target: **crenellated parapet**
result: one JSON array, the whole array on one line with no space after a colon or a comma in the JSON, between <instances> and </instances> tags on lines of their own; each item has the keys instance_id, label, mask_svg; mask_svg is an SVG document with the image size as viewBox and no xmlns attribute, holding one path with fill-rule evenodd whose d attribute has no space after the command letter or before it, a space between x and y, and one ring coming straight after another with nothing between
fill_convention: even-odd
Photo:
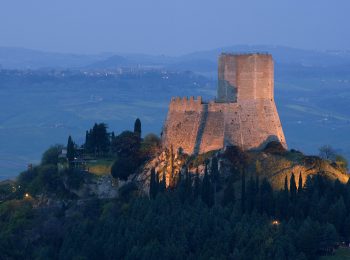
<instances>
[{"instance_id":1,"label":"crenellated parapet","mask_svg":"<svg viewBox=\"0 0 350 260\"><path fill-rule=\"evenodd\" d=\"M203 97L199 96L195 99L192 95L190 98L186 97L181 97L183 98L177 97L173 97L171 100L169 109L171 110L169 111L200 111L202 107L202 98Z\"/></svg>"}]
</instances>

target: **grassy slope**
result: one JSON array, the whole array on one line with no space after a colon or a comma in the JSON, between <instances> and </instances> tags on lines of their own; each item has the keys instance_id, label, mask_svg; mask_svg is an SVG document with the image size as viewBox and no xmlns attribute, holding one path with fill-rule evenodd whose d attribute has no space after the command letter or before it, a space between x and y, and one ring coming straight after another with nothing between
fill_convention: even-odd
<instances>
[{"instance_id":1,"label":"grassy slope","mask_svg":"<svg viewBox=\"0 0 350 260\"><path fill-rule=\"evenodd\" d=\"M87 166L90 173L101 176L102 175L106 175L110 174L112 165L114 161L112 160L114 159L105 158L103 159L97 159L99 160L89 162Z\"/></svg>"},{"instance_id":2,"label":"grassy slope","mask_svg":"<svg viewBox=\"0 0 350 260\"><path fill-rule=\"evenodd\" d=\"M331 256L326 256L319 258L322 260L341 260L350 259L350 249L348 248L340 248L336 251L335 255Z\"/></svg>"},{"instance_id":3,"label":"grassy slope","mask_svg":"<svg viewBox=\"0 0 350 260\"><path fill-rule=\"evenodd\" d=\"M344 171L339 168L332 166L330 162L314 157L306 156L297 152L287 152L283 154L275 154L259 152L257 153L249 153L249 162L248 173L255 175L256 169L256 162L259 161L262 169L260 174L261 178L267 177L275 189L280 189L284 187L284 183L286 175L289 181L292 173L294 173L296 182L298 183L299 174L302 173L303 185L305 182L308 175L313 175L321 172L330 179L333 180L339 179L342 183L346 183L350 177Z\"/></svg>"}]
</instances>

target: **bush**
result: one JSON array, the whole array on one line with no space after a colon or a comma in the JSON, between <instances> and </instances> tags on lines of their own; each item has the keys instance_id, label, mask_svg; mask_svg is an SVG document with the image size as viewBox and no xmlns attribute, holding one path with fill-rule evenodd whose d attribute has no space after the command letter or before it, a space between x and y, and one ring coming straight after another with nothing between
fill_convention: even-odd
<instances>
[{"instance_id":1,"label":"bush","mask_svg":"<svg viewBox=\"0 0 350 260\"><path fill-rule=\"evenodd\" d=\"M235 166L244 166L248 161L248 154L241 149L240 147L236 146L227 146L229 147L226 147L223 157L227 159Z\"/></svg>"},{"instance_id":2,"label":"bush","mask_svg":"<svg viewBox=\"0 0 350 260\"><path fill-rule=\"evenodd\" d=\"M18 179L17 183L21 188L17 191L17 195L21 197L26 192L30 193L32 196L43 193L62 196L66 196L66 190L63 184L63 176L59 173L56 165L47 164L45 165L37 166L30 170L21 173Z\"/></svg>"},{"instance_id":3,"label":"bush","mask_svg":"<svg viewBox=\"0 0 350 260\"><path fill-rule=\"evenodd\" d=\"M279 141L271 141L265 146L264 151L264 152L274 154L282 154L286 152L286 150Z\"/></svg>"},{"instance_id":4,"label":"bush","mask_svg":"<svg viewBox=\"0 0 350 260\"><path fill-rule=\"evenodd\" d=\"M113 152L115 152L118 156L129 157L137 155L139 151L140 145L140 141L141 141L140 137L136 134L132 132L128 131L124 131L113 140L112 147Z\"/></svg>"},{"instance_id":5,"label":"bush","mask_svg":"<svg viewBox=\"0 0 350 260\"><path fill-rule=\"evenodd\" d=\"M348 167L348 162L346 158L341 155L336 155L335 160L336 165L342 169L346 171L347 171Z\"/></svg>"},{"instance_id":6,"label":"bush","mask_svg":"<svg viewBox=\"0 0 350 260\"><path fill-rule=\"evenodd\" d=\"M119 193L120 197L123 201L129 201L135 194L136 196L137 188L137 187L135 183L133 182L131 182L126 184L119 189Z\"/></svg>"},{"instance_id":7,"label":"bush","mask_svg":"<svg viewBox=\"0 0 350 260\"><path fill-rule=\"evenodd\" d=\"M59 161L59 156L62 150L63 146L61 145L53 145L55 146L51 146L48 150L47 149L44 153L42 157L41 163L42 165L47 164L52 164L56 165Z\"/></svg>"},{"instance_id":8,"label":"bush","mask_svg":"<svg viewBox=\"0 0 350 260\"><path fill-rule=\"evenodd\" d=\"M85 173L82 171L78 169L79 170L72 169L70 169L65 171L65 175L67 179L67 184L69 188L75 189L79 189L83 183L84 181Z\"/></svg>"},{"instance_id":9,"label":"bush","mask_svg":"<svg viewBox=\"0 0 350 260\"><path fill-rule=\"evenodd\" d=\"M217 151L218 150L213 150L215 151L211 151L201 154L197 155L193 155L189 157L188 162L187 162L190 168L194 167L195 168L199 166L200 165L202 165L209 161L209 159L213 157Z\"/></svg>"},{"instance_id":10,"label":"bush","mask_svg":"<svg viewBox=\"0 0 350 260\"><path fill-rule=\"evenodd\" d=\"M151 134L146 135L141 144L141 153L142 157L147 157L147 158L152 156L158 152L160 147L160 142L161 144L160 138L156 135L151 133Z\"/></svg>"},{"instance_id":11,"label":"bush","mask_svg":"<svg viewBox=\"0 0 350 260\"><path fill-rule=\"evenodd\" d=\"M132 157L123 157L119 156L115 161L112 166L111 171L112 176L115 178L122 180L127 180L128 176L132 174L136 169L138 165L137 161L137 157L136 159Z\"/></svg>"}]
</instances>

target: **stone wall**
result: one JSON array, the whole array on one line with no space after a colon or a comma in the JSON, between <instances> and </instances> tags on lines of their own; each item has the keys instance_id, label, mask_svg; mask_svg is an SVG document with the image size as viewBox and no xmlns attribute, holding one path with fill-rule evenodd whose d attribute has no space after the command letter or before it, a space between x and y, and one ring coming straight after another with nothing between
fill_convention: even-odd
<instances>
[{"instance_id":1,"label":"stone wall","mask_svg":"<svg viewBox=\"0 0 350 260\"><path fill-rule=\"evenodd\" d=\"M273 77L273 60L271 55L267 54L255 54L243 55L223 54L219 56L218 81L218 102L238 102L246 100L257 99L262 98L273 99L273 86L274 82Z\"/></svg>"},{"instance_id":2,"label":"stone wall","mask_svg":"<svg viewBox=\"0 0 350 260\"><path fill-rule=\"evenodd\" d=\"M164 147L172 146L176 149L181 147L188 154L195 154L223 148L228 145L237 145L245 149L261 149L270 141L275 140L281 142L283 146L287 147L282 128L273 97L273 61L271 55L263 54L235 55L229 54L222 54L219 59L219 65L218 76L219 80L218 93L218 99L205 104L201 98L173 98L170 103L169 109L162 135L162 142Z\"/></svg>"}]
</instances>

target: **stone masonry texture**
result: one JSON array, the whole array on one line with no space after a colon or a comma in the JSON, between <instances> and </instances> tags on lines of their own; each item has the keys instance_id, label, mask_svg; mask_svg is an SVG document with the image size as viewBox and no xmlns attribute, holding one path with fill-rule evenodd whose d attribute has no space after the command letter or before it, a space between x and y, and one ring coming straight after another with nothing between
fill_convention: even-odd
<instances>
[{"instance_id":1,"label":"stone masonry texture","mask_svg":"<svg viewBox=\"0 0 350 260\"><path fill-rule=\"evenodd\" d=\"M218 77L218 91L216 101L204 102L201 97L179 98L172 98L162 134L162 145L166 148L173 146L174 150L180 148L187 154L197 154L219 149L235 144L245 150L256 149L263 149L269 141L279 141L286 149L287 146L279 117L274 100L274 66L272 56L268 54L223 54L219 56Z\"/></svg>"}]
</instances>

